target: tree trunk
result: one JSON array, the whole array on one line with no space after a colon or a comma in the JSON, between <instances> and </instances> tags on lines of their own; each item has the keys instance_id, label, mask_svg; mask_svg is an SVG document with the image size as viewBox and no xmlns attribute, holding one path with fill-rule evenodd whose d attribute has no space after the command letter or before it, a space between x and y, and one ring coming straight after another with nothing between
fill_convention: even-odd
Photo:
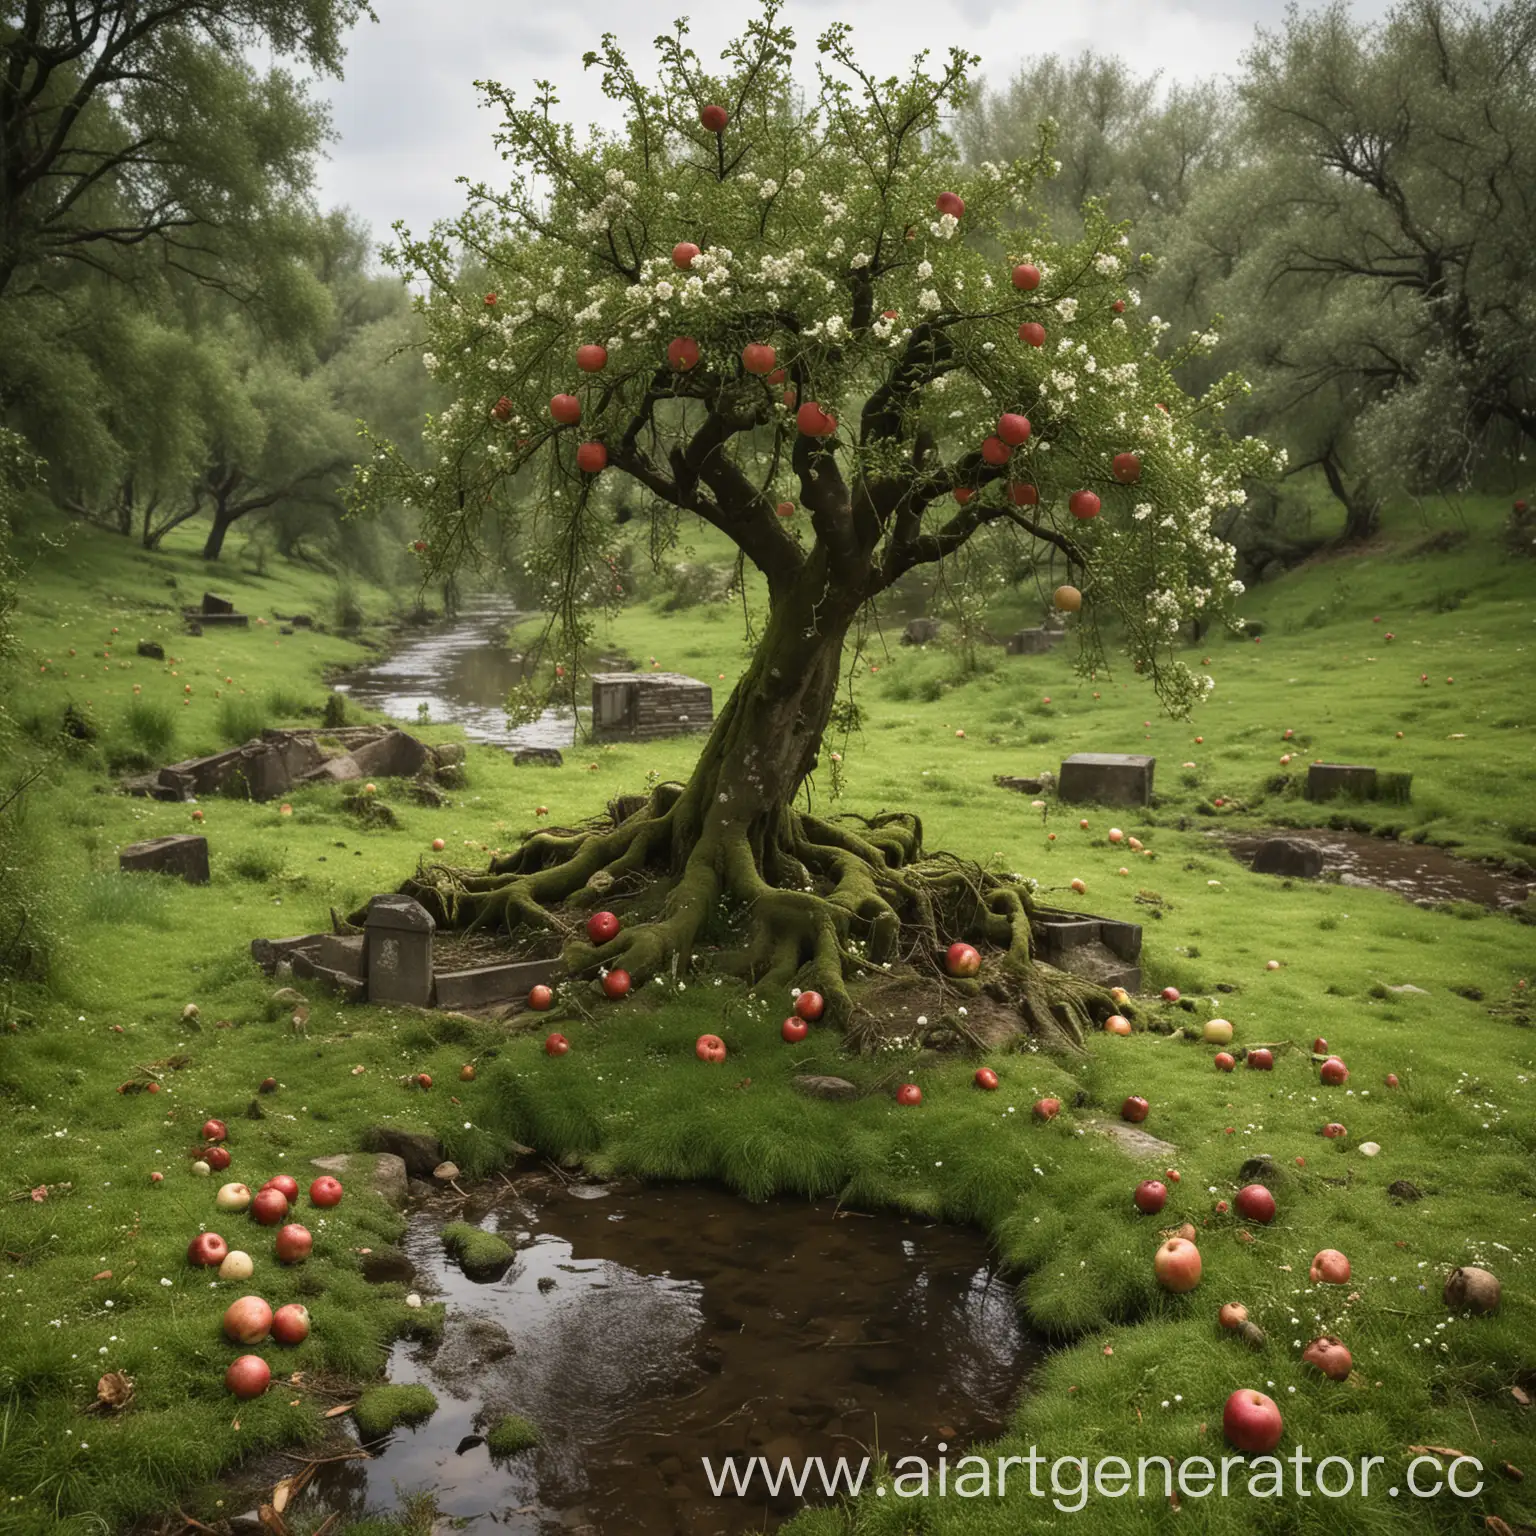
<instances>
[{"instance_id":1,"label":"tree trunk","mask_svg":"<svg viewBox=\"0 0 1536 1536\"><path fill-rule=\"evenodd\" d=\"M202 552L202 558L207 561L215 561L219 559L228 530L237 519L237 515L230 510L224 502L215 502L213 521Z\"/></svg>"},{"instance_id":2,"label":"tree trunk","mask_svg":"<svg viewBox=\"0 0 1536 1536\"><path fill-rule=\"evenodd\" d=\"M1342 466L1332 453L1326 453L1320 461L1331 490L1346 510L1346 521L1341 537L1341 542L1363 542L1373 536L1377 528L1381 501L1371 493L1367 484L1353 489L1344 481Z\"/></svg>"}]
</instances>

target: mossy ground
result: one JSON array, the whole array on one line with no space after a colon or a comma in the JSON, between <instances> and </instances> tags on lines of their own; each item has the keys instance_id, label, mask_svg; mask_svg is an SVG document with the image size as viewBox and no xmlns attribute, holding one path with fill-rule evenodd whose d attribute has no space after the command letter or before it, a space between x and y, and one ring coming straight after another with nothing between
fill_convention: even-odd
<instances>
[{"instance_id":1,"label":"mossy ground","mask_svg":"<svg viewBox=\"0 0 1536 1536\"><path fill-rule=\"evenodd\" d=\"M477 1275L507 1267L515 1254L510 1244L495 1234L467 1222L454 1222L444 1227L441 1236L446 1248L468 1274Z\"/></svg>"},{"instance_id":2,"label":"mossy ground","mask_svg":"<svg viewBox=\"0 0 1536 1536\"><path fill-rule=\"evenodd\" d=\"M502 1416L491 1426L486 1435L487 1445L492 1456L503 1457L517 1454L538 1444L541 1438L537 1427L530 1421L518 1415L508 1414Z\"/></svg>"},{"instance_id":3,"label":"mossy ground","mask_svg":"<svg viewBox=\"0 0 1536 1536\"><path fill-rule=\"evenodd\" d=\"M1446 1445L1532 1471L1536 1434L1510 1387L1531 1383L1534 1157L1532 1016L1517 983L1536 970L1534 931L1503 915L1422 910L1387 892L1252 876L1205 832L1327 816L1275 781L1282 751L1414 771L1412 804L1349 808L1348 817L1514 863L1536 860L1529 666L1536 614L1494 538L1495 507L1471 507L1469 544L1448 554L1409 555L1420 530L1257 591L1244 606L1267 623L1261 643L1208 640L1218 692L1191 726L1164 721L1134 679L1078 680L1068 655L1006 659L967 679L942 649L866 657L865 732L844 744L845 808L917 810L929 844L1039 877L1054 902L1145 924L1145 991L1176 984L1204 1015L1232 1018L1239 1043L1286 1042L1273 1073L1215 1074L1209 1048L1153 1032L1095 1039L1083 1060L999 1054L1000 1092L973 1089L974 1062L902 1050L850 1061L823 1031L791 1048L777 1034L787 998L755 1003L705 970L611 1006L576 992L531 1032L314 998L307 1036L297 1036L246 955L250 937L310 931L407 875L439 835L471 861L515 842L540 804L570 823L646 779L686 775L697 740L576 751L562 770L516 769L504 753L471 749L468 789L433 811L382 785L400 825L360 832L335 790L308 791L279 806L205 802L214 883L202 889L115 873L121 843L191 828L190 809L108 794L106 762L135 698L175 721L162 761L230 740L226 702L256 700L263 724L295 723L326 696L316 671L360 654L340 638L263 628L186 640L170 610L202 592L202 566L185 550L150 557L100 536L39 560L20 617L31 673L11 704L47 722L74 700L102 730L27 801L25 834L38 855L37 916L60 930L55 983L7 995L0 1067L7 1186L0 1227L7 1350L0 1357L0 1524L12 1531L96 1530L167 1508L236 1457L322 1433L327 1384L375 1377L394 1335L416 1324L399 1287L367 1285L357 1250L394 1240L400 1219L359 1189L330 1212L304 1210L317 1250L306 1266L279 1268L260 1229L216 1217L212 1183L189 1173L204 1117L230 1121L231 1176L254 1181L354 1147L367 1124L431 1129L470 1176L503 1163L514 1139L606 1172L721 1180L754 1199L782 1189L982 1225L1020 1275L1028 1320L1076 1341L1055 1353L1023 1398L1007 1446L1056 1454L1216 1454L1226 1393L1251 1384L1282 1401L1289 1447L1406 1462L1410 1445ZM1053 766L1073 749L1155 752L1160 803L1151 813L1037 812L991 779ZM1276 1529L1459 1529L1474 1515L1536 1524L1533 1488L1492 1473L1477 1500L1289 1502L1261 1515ZM296 1350L265 1347L275 1388L236 1412L223 1389L222 1307L243 1290L310 1306L314 1331ZM738 610L625 613L615 642L725 687L743 665ZM1147 1128L1175 1145L1181 1178L1160 1218L1137 1217L1130 1188L1163 1168L1130 1160L1083 1124L1137 1091L1152 1102ZM858 1532L1016 1530L1017 1506L938 1499L864 1501L851 1519ZM1249 1243L1212 1206L1232 1194L1243 1158L1262 1150L1289 1169L1277 1221ZM324 608L329 580L286 566L262 578L219 571L218 585L254 614ZM1159 1230L1188 1217L1203 1228L1204 1283L1188 1298L1164 1296L1150 1273ZM1438 1294L1446 1271L1470 1260L1503 1275L1501 1316L1448 1320ZM259 1269L237 1292L185 1264L186 1241L203 1225L252 1252ZM1309 1379L1295 1341L1332 1330L1347 1339L1359 1369L1343 1386ZM1074 1521L1084 1531L1164 1528L1159 1501L1093 1501ZM872 1092L855 1105L805 1102L789 1079L816 1070L850 1076ZM1243 1300L1271 1340L1259 1357L1219 1335L1212 1314L1227 1299ZM1238 1532L1257 1518L1248 1500L1185 1501L1201 1530ZM135 1402L116 1417L81 1417L105 1368L134 1378ZM1355 1268L1349 1289L1308 1289L1306 1264L1320 1247L1342 1247ZM1347 1089L1320 1088L1305 1049L1321 1033L1350 1061ZM1113 821L1154 850L1133 863L1103 836ZM692 1044L707 1029L728 1042L724 1067L698 1062ZM1054 1124L1032 1123L1028 1106L1049 1092L1069 1106ZM116 1093L147 1068L164 1073L162 1093ZM904 1079L923 1086L921 1108L897 1108L890 1093ZM174 664L131 655L139 637L163 639ZM571 1055L547 1058L539 1043L551 1027L571 1037ZM845 1530L840 1513L804 1516L806 1532ZM1400 1206L1385 1191L1402 1178L1426 1197ZM1349 1125L1342 1145L1317 1135L1325 1118ZM242 1117L266 1075L283 1085ZM400 1081L423 1070L437 1081L428 1093Z\"/></svg>"},{"instance_id":4,"label":"mossy ground","mask_svg":"<svg viewBox=\"0 0 1536 1536\"><path fill-rule=\"evenodd\" d=\"M361 1437L366 1441L378 1439L397 1427L422 1422L437 1410L437 1400L430 1389L422 1385L384 1384L368 1388L357 1401L353 1415Z\"/></svg>"}]
</instances>

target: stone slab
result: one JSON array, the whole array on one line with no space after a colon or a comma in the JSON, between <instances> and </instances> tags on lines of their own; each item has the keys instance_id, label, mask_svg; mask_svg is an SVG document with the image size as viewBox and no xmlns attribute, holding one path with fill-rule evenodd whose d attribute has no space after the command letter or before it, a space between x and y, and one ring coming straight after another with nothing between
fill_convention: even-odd
<instances>
[{"instance_id":1,"label":"stone slab","mask_svg":"<svg viewBox=\"0 0 1536 1536\"><path fill-rule=\"evenodd\" d=\"M1319 801L1343 795L1369 799L1374 798L1377 786L1377 771L1374 766L1339 764L1314 764L1309 765L1306 792L1308 800Z\"/></svg>"},{"instance_id":2,"label":"stone slab","mask_svg":"<svg viewBox=\"0 0 1536 1536\"><path fill-rule=\"evenodd\" d=\"M540 766L559 767L563 766L563 755L558 749L545 747L530 747L518 747L513 754L514 766Z\"/></svg>"},{"instance_id":3,"label":"stone slab","mask_svg":"<svg viewBox=\"0 0 1536 1536\"><path fill-rule=\"evenodd\" d=\"M209 613L196 610L188 610L185 616L190 624L197 626L197 632L201 632L202 628L215 626L222 627L249 628L249 615L234 613Z\"/></svg>"},{"instance_id":4,"label":"stone slab","mask_svg":"<svg viewBox=\"0 0 1536 1536\"><path fill-rule=\"evenodd\" d=\"M320 945L328 935L313 934L282 938L257 938L252 940L250 948L253 960L270 975L280 961L291 961L295 954L301 952L313 955L318 953Z\"/></svg>"},{"instance_id":5,"label":"stone slab","mask_svg":"<svg viewBox=\"0 0 1536 1536\"><path fill-rule=\"evenodd\" d=\"M305 784L318 783L346 783L360 780L363 776L354 758L348 753L327 760L318 767L302 775L300 782Z\"/></svg>"},{"instance_id":6,"label":"stone slab","mask_svg":"<svg viewBox=\"0 0 1536 1536\"><path fill-rule=\"evenodd\" d=\"M1282 877L1314 879L1323 874L1324 858L1322 848L1300 839L1284 838L1273 838L1265 841L1255 852L1250 866L1253 872L1268 874Z\"/></svg>"},{"instance_id":7,"label":"stone slab","mask_svg":"<svg viewBox=\"0 0 1536 1536\"><path fill-rule=\"evenodd\" d=\"M328 934L322 936L315 958L319 966L353 978L360 983L364 981L366 972L365 935L344 935Z\"/></svg>"},{"instance_id":8,"label":"stone slab","mask_svg":"<svg viewBox=\"0 0 1536 1536\"><path fill-rule=\"evenodd\" d=\"M177 834L130 844L119 851L119 869L128 872L149 872L175 875L190 884L208 884L210 879L208 845L205 835Z\"/></svg>"},{"instance_id":9,"label":"stone slab","mask_svg":"<svg viewBox=\"0 0 1536 1536\"><path fill-rule=\"evenodd\" d=\"M1062 632L1041 628L1021 629L1004 640L1005 653L1009 655L1027 655L1048 653L1062 636Z\"/></svg>"},{"instance_id":10,"label":"stone slab","mask_svg":"<svg viewBox=\"0 0 1536 1536\"><path fill-rule=\"evenodd\" d=\"M551 985L565 973L558 959L550 959L492 965L454 972L437 973L435 979L436 1007L444 1009L465 1009L524 999L531 988L539 984Z\"/></svg>"},{"instance_id":11,"label":"stone slab","mask_svg":"<svg viewBox=\"0 0 1536 1536\"><path fill-rule=\"evenodd\" d=\"M229 615L235 613L235 605L232 599L210 592L205 592L200 605L200 612L205 615Z\"/></svg>"},{"instance_id":12,"label":"stone slab","mask_svg":"<svg viewBox=\"0 0 1536 1536\"><path fill-rule=\"evenodd\" d=\"M320 985L345 1000L362 1001L367 995L367 988L364 981L346 972L321 964L311 951L297 951L289 959L293 977Z\"/></svg>"},{"instance_id":13,"label":"stone slab","mask_svg":"<svg viewBox=\"0 0 1536 1536\"><path fill-rule=\"evenodd\" d=\"M1071 756L1062 763L1057 783L1057 795L1062 801L1120 805L1147 805L1151 800L1156 757L1133 754L1079 753Z\"/></svg>"},{"instance_id":14,"label":"stone slab","mask_svg":"<svg viewBox=\"0 0 1536 1536\"><path fill-rule=\"evenodd\" d=\"M370 1001L428 1008L433 1005L434 985L432 945L435 923L428 911L412 898L398 894L376 895L370 902L365 926L367 994Z\"/></svg>"},{"instance_id":15,"label":"stone slab","mask_svg":"<svg viewBox=\"0 0 1536 1536\"><path fill-rule=\"evenodd\" d=\"M376 739L353 748L351 756L361 775L370 778L409 778L417 774L429 762L431 754L424 744L406 732L393 730Z\"/></svg>"},{"instance_id":16,"label":"stone slab","mask_svg":"<svg viewBox=\"0 0 1536 1536\"><path fill-rule=\"evenodd\" d=\"M938 639L942 629L942 620L930 617L920 617L910 620L904 627L900 642L905 645L925 645Z\"/></svg>"}]
</instances>

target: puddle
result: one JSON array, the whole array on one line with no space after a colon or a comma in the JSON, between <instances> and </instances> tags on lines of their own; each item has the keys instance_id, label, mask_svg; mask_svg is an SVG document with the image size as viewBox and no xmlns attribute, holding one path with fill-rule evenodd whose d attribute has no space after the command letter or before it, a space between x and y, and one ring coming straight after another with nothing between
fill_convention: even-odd
<instances>
[{"instance_id":1,"label":"puddle","mask_svg":"<svg viewBox=\"0 0 1536 1536\"><path fill-rule=\"evenodd\" d=\"M1324 851L1324 879L1337 877L1342 884L1392 890L1421 906L1446 902L1470 902L1497 909L1521 904L1531 888L1527 883L1487 866L1459 858L1438 848L1382 839L1351 831L1277 828L1264 832L1225 839L1230 852L1246 866L1262 843L1275 836L1310 844Z\"/></svg>"},{"instance_id":2,"label":"puddle","mask_svg":"<svg viewBox=\"0 0 1536 1536\"><path fill-rule=\"evenodd\" d=\"M438 1233L455 1206L416 1211L405 1243L423 1295L447 1300L448 1322L442 1345L398 1344L388 1366L391 1381L429 1384L441 1406L425 1425L395 1432L370 1461L338 1462L305 1495L302 1512L313 1516L318 1502L349 1517L398 1505L400 1494L430 1488L442 1514L460 1529L514 1533L743 1533L774 1528L802 1504L789 1494L713 1497L700 1458L858 1457L876 1441L887 1454L937 1455L1000 1433L1026 1372L1042 1351L1018 1324L1011 1285L997 1278L979 1234L787 1200L752 1206L720 1191L695 1187L571 1186L540 1178L464 1213L515 1242L518 1259L504 1276L489 1285L470 1282L443 1254ZM523 1413L542 1429L538 1448L494 1462L478 1437L503 1412Z\"/></svg>"},{"instance_id":3,"label":"puddle","mask_svg":"<svg viewBox=\"0 0 1536 1536\"><path fill-rule=\"evenodd\" d=\"M573 714L567 709L547 709L538 720L516 728L508 725L504 704L509 691L523 680L522 658L506 644L506 632L519 613L510 599L489 593L466 598L456 619L415 633L386 660L347 674L334 685L343 692L409 727L419 722L421 705L426 705L432 724L459 724L471 740L506 746L570 747L573 740Z\"/></svg>"}]
</instances>

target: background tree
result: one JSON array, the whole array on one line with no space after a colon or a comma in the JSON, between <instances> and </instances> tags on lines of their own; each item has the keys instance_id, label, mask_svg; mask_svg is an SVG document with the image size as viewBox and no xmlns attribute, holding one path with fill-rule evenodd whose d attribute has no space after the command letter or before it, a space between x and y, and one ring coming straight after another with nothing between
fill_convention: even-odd
<instances>
[{"instance_id":1,"label":"background tree","mask_svg":"<svg viewBox=\"0 0 1536 1536\"><path fill-rule=\"evenodd\" d=\"M1230 316L1216 364L1242 368L1255 382L1241 420L1285 440L1293 472L1317 467L1346 512L1345 537L1368 537L1387 494L1465 487L1536 431L1536 11L1522 3L1472 10L1434 0L1408 0L1376 27L1353 22L1342 3L1306 15L1292 9L1279 33L1261 32L1240 82L1239 162L1201 184L1181 218L1168 227L1161 273L1152 282L1149 304L1172 315L1188 304Z\"/></svg>"},{"instance_id":2,"label":"background tree","mask_svg":"<svg viewBox=\"0 0 1536 1536\"><path fill-rule=\"evenodd\" d=\"M395 263L428 283L429 367L455 398L428 428L434 461L423 474L381 439L357 481L360 505L381 496L419 507L431 569L462 559L475 518L488 503L515 524L545 583L553 619L572 667L611 588L612 495L641 495L656 511L697 515L737 545L767 592L760 642L684 785L661 786L635 813L599 826L537 834L485 873L431 870L410 886L446 920L571 929L554 908L623 892L630 925L600 949L573 939L566 953L575 970L620 965L640 978L686 963L701 933L720 938L726 964L767 985L816 985L847 1020L846 976L908 955L930 967L951 940L985 939L1035 1028L1076 1032L1092 987L1032 963L1028 882L925 856L914 816L832 820L797 808L838 695L850 628L909 569L955 556L981 529L1004 522L1063 553L1089 595L1085 665L1102 665L1093 617L1113 612L1138 670L1175 710L1188 710L1204 685L1172 656L1171 639L1192 612L1230 612L1231 549L1210 536L1210 517L1270 462L1259 442L1230 443L1214 424L1236 380L1197 403L1178 392L1156 334L1127 317L1125 234L1093 210L1078 242L1009 233L1052 159L1046 143L1029 159L964 171L940 119L965 99L974 58L955 50L938 66L879 81L859 67L842 26L822 35L815 98L802 104L790 75L793 39L770 4L710 74L678 31L659 40L660 79L644 83L611 36L589 60L627 114L623 131L578 142L545 86L527 109L494 83L481 88L505 113L498 141L512 174L505 188L474 187L468 213L422 240L402 232ZM530 467L543 484L532 499L502 494ZM492 274L487 289L458 281L461 258Z\"/></svg>"}]
</instances>

